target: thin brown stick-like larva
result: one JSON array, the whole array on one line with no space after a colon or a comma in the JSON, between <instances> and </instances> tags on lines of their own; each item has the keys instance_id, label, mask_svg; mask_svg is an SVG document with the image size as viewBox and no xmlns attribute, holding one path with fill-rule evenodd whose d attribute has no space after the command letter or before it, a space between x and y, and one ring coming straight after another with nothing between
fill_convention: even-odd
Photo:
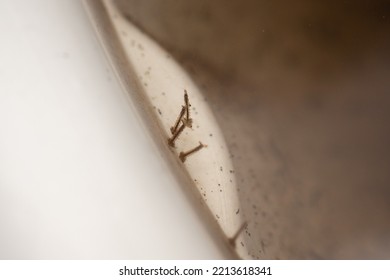
<instances>
[{"instance_id":1,"label":"thin brown stick-like larva","mask_svg":"<svg viewBox=\"0 0 390 280\"><path fill-rule=\"evenodd\" d=\"M178 137L183 131L186 126L185 125L183 121L182 120L182 124L171 138L168 139L168 142L169 146L174 147L175 147L175 143L174 143L175 141Z\"/></svg>"},{"instance_id":2,"label":"thin brown stick-like larva","mask_svg":"<svg viewBox=\"0 0 390 280\"><path fill-rule=\"evenodd\" d=\"M190 112L189 112L191 104L190 105L188 95L186 90L184 90L185 92L184 98L185 106L183 106L175 123L174 126L171 127L170 130L172 134L175 134L178 128L181 121L182 121L184 125L190 128L192 128L192 120L190 117ZM186 115L184 118L184 114Z\"/></svg>"},{"instance_id":3,"label":"thin brown stick-like larva","mask_svg":"<svg viewBox=\"0 0 390 280\"><path fill-rule=\"evenodd\" d=\"M237 231L232 237L228 239L230 244L231 244L231 246L235 247L236 245L236 241L238 237L247 226L249 224L245 221Z\"/></svg>"},{"instance_id":4,"label":"thin brown stick-like larva","mask_svg":"<svg viewBox=\"0 0 390 280\"><path fill-rule=\"evenodd\" d=\"M185 106L182 106L182 109L174 125L174 126L171 127L170 130L172 134L175 134L179 126L181 120L182 120L186 110Z\"/></svg>"},{"instance_id":5,"label":"thin brown stick-like larva","mask_svg":"<svg viewBox=\"0 0 390 280\"><path fill-rule=\"evenodd\" d=\"M196 147L186 152L180 152L179 157L183 163L186 159L186 157L198 151L204 147L205 147L207 146L200 142L199 141L199 145Z\"/></svg>"},{"instance_id":6,"label":"thin brown stick-like larva","mask_svg":"<svg viewBox=\"0 0 390 280\"><path fill-rule=\"evenodd\" d=\"M184 93L184 97L186 112L185 123L187 127L192 128L192 119L190 117L190 110L191 104L189 102L188 94L186 90L184 90L185 94Z\"/></svg>"}]
</instances>

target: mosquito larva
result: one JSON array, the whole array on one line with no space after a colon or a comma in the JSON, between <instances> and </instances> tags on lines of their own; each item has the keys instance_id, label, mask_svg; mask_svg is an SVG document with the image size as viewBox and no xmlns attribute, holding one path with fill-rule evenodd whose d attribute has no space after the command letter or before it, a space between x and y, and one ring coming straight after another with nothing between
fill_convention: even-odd
<instances>
[{"instance_id":1,"label":"mosquito larva","mask_svg":"<svg viewBox=\"0 0 390 280\"><path fill-rule=\"evenodd\" d=\"M170 130L172 134L175 134L179 126L181 120L182 120L185 113L186 109L183 105L182 108L182 109L173 127L170 128Z\"/></svg>"},{"instance_id":2,"label":"mosquito larva","mask_svg":"<svg viewBox=\"0 0 390 280\"><path fill-rule=\"evenodd\" d=\"M204 147L205 147L207 146L200 142L198 143L200 144L196 147L186 152L180 152L179 157L180 158L182 162L184 162L188 156L198 151Z\"/></svg>"},{"instance_id":3,"label":"mosquito larva","mask_svg":"<svg viewBox=\"0 0 390 280\"><path fill-rule=\"evenodd\" d=\"M172 133L172 137L168 139L168 143L170 147L175 147L175 142L176 140L186 127L188 127L192 128L192 120L190 117L190 106L188 94L186 90L184 90L184 101L185 105L183 106L175 123L170 129L171 133ZM198 151L204 147L207 146L199 142L198 146L186 152L180 152L179 157L180 158L182 162L184 162L188 156ZM180 123L182 123L181 127Z\"/></svg>"},{"instance_id":4,"label":"mosquito larva","mask_svg":"<svg viewBox=\"0 0 390 280\"><path fill-rule=\"evenodd\" d=\"M184 98L185 106L183 106L175 123L174 126L171 127L170 130L172 134L175 134L177 130L179 127L180 122L182 121L185 126L191 128L192 128L192 120L190 117L190 112L189 112L191 104L190 105L188 95L186 90L184 90L185 92ZM185 118L184 116L185 114Z\"/></svg>"},{"instance_id":5,"label":"mosquito larva","mask_svg":"<svg viewBox=\"0 0 390 280\"><path fill-rule=\"evenodd\" d=\"M185 94L184 95L185 106L186 110L186 114L185 123L187 127L192 128L192 119L190 117L190 110L191 104L189 102L188 94L186 90L184 90Z\"/></svg>"},{"instance_id":6,"label":"mosquito larva","mask_svg":"<svg viewBox=\"0 0 390 280\"><path fill-rule=\"evenodd\" d=\"M184 123L183 123L175 133L176 134L173 134L171 138L168 139L168 142L169 146L174 147L175 147L175 143L174 143L175 141L178 137L183 131L185 128L186 127Z\"/></svg>"}]
</instances>

